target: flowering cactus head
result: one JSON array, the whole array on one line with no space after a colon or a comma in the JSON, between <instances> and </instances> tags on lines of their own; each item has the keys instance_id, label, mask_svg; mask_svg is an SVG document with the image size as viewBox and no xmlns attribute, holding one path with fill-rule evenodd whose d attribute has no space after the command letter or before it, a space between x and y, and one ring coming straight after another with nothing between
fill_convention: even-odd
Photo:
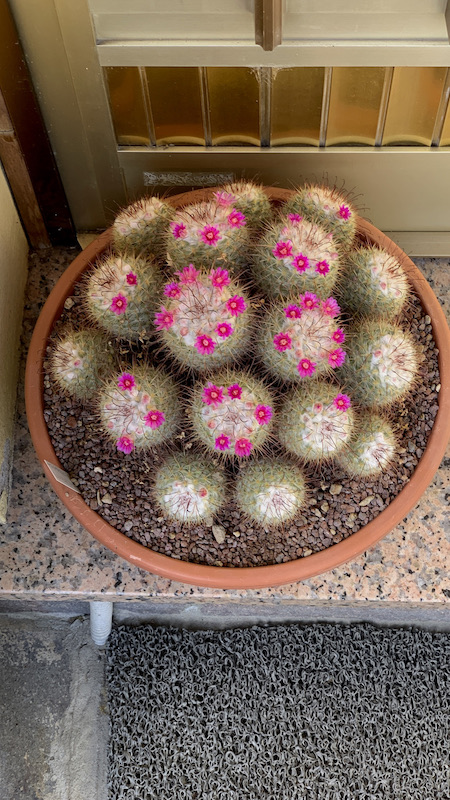
<instances>
[{"instance_id":1,"label":"flowering cactus head","mask_svg":"<svg viewBox=\"0 0 450 800\"><path fill-rule=\"evenodd\" d=\"M412 389L417 376L420 358L419 351L410 334L393 324L379 320L368 320L356 326L347 347L348 357L343 371L346 382L352 395L362 407L382 408L402 399Z\"/></svg>"},{"instance_id":2,"label":"flowering cactus head","mask_svg":"<svg viewBox=\"0 0 450 800\"><path fill-rule=\"evenodd\" d=\"M295 389L288 394L278 415L278 438L287 451L301 458L306 462L317 463L333 458L345 448L351 437L354 425L354 416L350 398L338 386L319 380Z\"/></svg>"},{"instance_id":3,"label":"flowering cactus head","mask_svg":"<svg viewBox=\"0 0 450 800\"><path fill-rule=\"evenodd\" d=\"M252 314L250 308L250 303L245 293L236 282L231 279L227 270L217 267L209 270L199 271L191 264L176 274L175 279L164 287L164 301L153 320L161 342L182 365L199 371L203 371L233 363L245 350L250 340Z\"/></svg>"},{"instance_id":4,"label":"flowering cactus head","mask_svg":"<svg viewBox=\"0 0 450 800\"><path fill-rule=\"evenodd\" d=\"M148 336L153 327L153 319L156 303L162 284L162 275L156 263L132 256L120 256L110 255L95 265L88 275L84 290L84 296L88 314L93 322L105 330L110 336L130 341L136 341Z\"/></svg>"},{"instance_id":5,"label":"flowering cactus head","mask_svg":"<svg viewBox=\"0 0 450 800\"><path fill-rule=\"evenodd\" d=\"M273 376L283 380L303 383L307 379L332 372L345 362L345 352L342 346L345 339L345 334L337 318L340 310L336 300L332 297L321 300L313 293L308 292L293 297L287 302L278 302L264 318L258 345L259 357Z\"/></svg>"},{"instance_id":6,"label":"flowering cactus head","mask_svg":"<svg viewBox=\"0 0 450 800\"><path fill-rule=\"evenodd\" d=\"M353 244L356 236L357 214L354 207L345 194L336 188L320 185L307 184L296 192L283 208L283 213L297 213L309 220L317 222L324 227L327 231L332 232L336 241L340 242L345 249L349 249Z\"/></svg>"},{"instance_id":7,"label":"flowering cactus head","mask_svg":"<svg viewBox=\"0 0 450 800\"><path fill-rule=\"evenodd\" d=\"M359 420L358 429L346 448L337 459L340 466L353 477L360 478L370 477L378 475L385 471L393 461L397 446L395 436L391 425L382 417L367 411Z\"/></svg>"},{"instance_id":8,"label":"flowering cactus head","mask_svg":"<svg viewBox=\"0 0 450 800\"><path fill-rule=\"evenodd\" d=\"M252 453L261 449L272 432L273 402L271 394L265 385L245 372L228 371L198 382L194 389L190 410L192 428L195 436L209 451L228 457L246 458Z\"/></svg>"},{"instance_id":9,"label":"flowering cactus head","mask_svg":"<svg viewBox=\"0 0 450 800\"><path fill-rule=\"evenodd\" d=\"M304 504L306 495L305 481L302 471L296 466L284 460L276 459L259 459L242 466L237 477L235 487L235 497L238 508L253 523L260 524L266 527L277 527L293 519Z\"/></svg>"},{"instance_id":10,"label":"flowering cactus head","mask_svg":"<svg viewBox=\"0 0 450 800\"><path fill-rule=\"evenodd\" d=\"M256 281L271 298L288 297L294 293L309 291L325 297L331 294L341 269L340 249L332 234L316 223L307 221L298 214L294 213L283 216L282 220L271 224L257 246L253 261L254 276Z\"/></svg>"},{"instance_id":11,"label":"flowering cactus head","mask_svg":"<svg viewBox=\"0 0 450 800\"><path fill-rule=\"evenodd\" d=\"M229 207L233 207L244 214L248 225L250 229L257 229L262 227L268 222L271 217L271 207L269 199L262 186L252 181L241 180L224 186L214 194L220 204Z\"/></svg>"},{"instance_id":12,"label":"flowering cactus head","mask_svg":"<svg viewBox=\"0 0 450 800\"><path fill-rule=\"evenodd\" d=\"M113 243L117 252L124 253L132 252L136 255L142 254L160 256L165 250L164 236L175 213L173 207L156 197L142 197L121 211L114 220L113 227Z\"/></svg>"},{"instance_id":13,"label":"flowering cactus head","mask_svg":"<svg viewBox=\"0 0 450 800\"><path fill-rule=\"evenodd\" d=\"M225 502L225 479L222 470L215 464L210 463L203 458L189 454L176 454L168 457L161 467L157 470L153 493L156 501L163 514L170 520L190 525L197 524L214 515Z\"/></svg>"},{"instance_id":14,"label":"flowering cactus head","mask_svg":"<svg viewBox=\"0 0 450 800\"><path fill-rule=\"evenodd\" d=\"M126 453L159 445L171 439L177 430L180 418L180 407L175 383L162 371L149 366L140 366L125 369L111 377L100 392L99 401L100 416L103 430L107 433L119 451Z\"/></svg>"},{"instance_id":15,"label":"flowering cactus head","mask_svg":"<svg viewBox=\"0 0 450 800\"><path fill-rule=\"evenodd\" d=\"M81 401L87 401L93 398L100 387L104 376L113 369L113 358L111 349L105 336L99 332L88 330L77 331L66 328L61 334L59 339L53 345L50 358L50 372L57 385L65 392Z\"/></svg>"},{"instance_id":16,"label":"flowering cactus head","mask_svg":"<svg viewBox=\"0 0 450 800\"><path fill-rule=\"evenodd\" d=\"M349 259L343 284L343 299L348 309L358 315L371 316L379 316L386 320L393 319L401 312L410 293L409 283L403 268L396 258L387 251L377 247L367 247L354 250L349 254Z\"/></svg>"},{"instance_id":17,"label":"flowering cactus head","mask_svg":"<svg viewBox=\"0 0 450 800\"><path fill-rule=\"evenodd\" d=\"M173 220L170 224L167 236L167 254L169 262L179 268L193 261L197 267L206 269L216 267L238 270L245 264L249 242L249 232L245 215L233 206L223 205L214 195L210 200L187 206L177 211Z\"/></svg>"}]
</instances>

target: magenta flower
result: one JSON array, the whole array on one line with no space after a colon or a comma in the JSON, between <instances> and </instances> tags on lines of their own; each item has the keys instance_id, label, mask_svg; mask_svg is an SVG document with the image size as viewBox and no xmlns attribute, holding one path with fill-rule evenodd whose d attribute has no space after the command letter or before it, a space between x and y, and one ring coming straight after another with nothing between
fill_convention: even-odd
<instances>
[{"instance_id":1,"label":"magenta flower","mask_svg":"<svg viewBox=\"0 0 450 800\"><path fill-rule=\"evenodd\" d=\"M345 332L341 329L338 328L332 333L331 338L334 342L339 343L339 344L344 342L345 340Z\"/></svg>"},{"instance_id":2,"label":"magenta flower","mask_svg":"<svg viewBox=\"0 0 450 800\"><path fill-rule=\"evenodd\" d=\"M297 213L290 213L289 215L288 213L288 218L294 225L299 223L302 221L302 217Z\"/></svg>"},{"instance_id":3,"label":"magenta flower","mask_svg":"<svg viewBox=\"0 0 450 800\"><path fill-rule=\"evenodd\" d=\"M345 362L346 355L345 351L341 348L337 348L329 353L328 358L328 363L332 368L336 368L341 366Z\"/></svg>"},{"instance_id":4,"label":"magenta flower","mask_svg":"<svg viewBox=\"0 0 450 800\"><path fill-rule=\"evenodd\" d=\"M301 377L308 377L313 375L316 369L316 363L312 362L309 358L302 358L298 364L297 369Z\"/></svg>"},{"instance_id":5,"label":"magenta flower","mask_svg":"<svg viewBox=\"0 0 450 800\"><path fill-rule=\"evenodd\" d=\"M228 223L233 227L242 227L246 225L246 219L244 214L235 209L234 208L228 217Z\"/></svg>"},{"instance_id":6,"label":"magenta flower","mask_svg":"<svg viewBox=\"0 0 450 800\"><path fill-rule=\"evenodd\" d=\"M286 350L291 349L292 345L292 340L289 334L280 332L274 337L273 342L275 347L280 353Z\"/></svg>"},{"instance_id":7,"label":"magenta flower","mask_svg":"<svg viewBox=\"0 0 450 800\"><path fill-rule=\"evenodd\" d=\"M306 271L309 267L309 261L308 257L302 254L299 254L293 258L292 264L298 272L302 273Z\"/></svg>"},{"instance_id":8,"label":"magenta flower","mask_svg":"<svg viewBox=\"0 0 450 800\"><path fill-rule=\"evenodd\" d=\"M131 391L131 389L135 387L135 380L132 374L127 373L123 373L118 380L118 388L124 390Z\"/></svg>"},{"instance_id":9,"label":"magenta flower","mask_svg":"<svg viewBox=\"0 0 450 800\"><path fill-rule=\"evenodd\" d=\"M223 322L218 324L215 330L218 336L222 338L228 338L234 331L234 330L230 324L225 322Z\"/></svg>"},{"instance_id":10,"label":"magenta flower","mask_svg":"<svg viewBox=\"0 0 450 800\"><path fill-rule=\"evenodd\" d=\"M351 215L351 211L350 210L347 206L343 205L339 207L339 216L340 218L345 220L349 219Z\"/></svg>"},{"instance_id":11,"label":"magenta flower","mask_svg":"<svg viewBox=\"0 0 450 800\"><path fill-rule=\"evenodd\" d=\"M161 310L155 315L154 322L157 330L161 330L168 329L173 325L174 321L173 314L168 311L164 306L161 306Z\"/></svg>"},{"instance_id":12,"label":"magenta flower","mask_svg":"<svg viewBox=\"0 0 450 800\"><path fill-rule=\"evenodd\" d=\"M204 387L202 395L202 401L208 405L211 405L215 408L222 403L224 399L223 394L223 387L218 387L212 383L208 383L206 387Z\"/></svg>"},{"instance_id":13,"label":"magenta flower","mask_svg":"<svg viewBox=\"0 0 450 800\"><path fill-rule=\"evenodd\" d=\"M209 275L211 281L213 285L218 288L222 288L226 286L230 283L230 279L228 271L225 269L218 268L211 271Z\"/></svg>"},{"instance_id":14,"label":"magenta flower","mask_svg":"<svg viewBox=\"0 0 450 800\"><path fill-rule=\"evenodd\" d=\"M258 405L255 410L255 417L259 425L268 424L272 417L273 413L271 406Z\"/></svg>"},{"instance_id":15,"label":"magenta flower","mask_svg":"<svg viewBox=\"0 0 450 800\"><path fill-rule=\"evenodd\" d=\"M157 410L152 410L147 413L144 419L145 425L151 428L151 429L155 429L161 426L165 422L165 417L164 413Z\"/></svg>"},{"instance_id":16,"label":"magenta flower","mask_svg":"<svg viewBox=\"0 0 450 800\"><path fill-rule=\"evenodd\" d=\"M240 457L249 455L253 447L252 443L248 439L243 438L236 440L235 447L235 454Z\"/></svg>"},{"instance_id":17,"label":"magenta flower","mask_svg":"<svg viewBox=\"0 0 450 800\"><path fill-rule=\"evenodd\" d=\"M118 295L113 298L111 302L110 309L114 314L119 315L125 312L128 304L128 300L123 294L119 293Z\"/></svg>"},{"instance_id":18,"label":"magenta flower","mask_svg":"<svg viewBox=\"0 0 450 800\"><path fill-rule=\"evenodd\" d=\"M180 289L177 283L176 282L172 282L170 283L165 285L164 290L164 295L170 297L174 298L178 298L181 294Z\"/></svg>"},{"instance_id":19,"label":"magenta flower","mask_svg":"<svg viewBox=\"0 0 450 800\"><path fill-rule=\"evenodd\" d=\"M216 246L219 239L222 238L220 234L219 229L214 226L208 225L203 228L199 233L200 237L205 244L213 246Z\"/></svg>"},{"instance_id":20,"label":"magenta flower","mask_svg":"<svg viewBox=\"0 0 450 800\"><path fill-rule=\"evenodd\" d=\"M222 451L229 449L230 445L230 441L229 437L223 434L220 435L220 436L215 439L215 449Z\"/></svg>"},{"instance_id":21,"label":"magenta flower","mask_svg":"<svg viewBox=\"0 0 450 800\"><path fill-rule=\"evenodd\" d=\"M126 275L126 277L127 283L130 285L136 285L137 283L137 276L133 273L131 272Z\"/></svg>"},{"instance_id":22,"label":"magenta flower","mask_svg":"<svg viewBox=\"0 0 450 800\"><path fill-rule=\"evenodd\" d=\"M223 191L220 191L213 193L216 198L218 205L225 207L232 205L236 200L235 196L229 193Z\"/></svg>"},{"instance_id":23,"label":"magenta flower","mask_svg":"<svg viewBox=\"0 0 450 800\"><path fill-rule=\"evenodd\" d=\"M195 283L197 280L200 273L192 264L188 264L190 265L186 267L180 272L174 273L179 276L181 283L186 284Z\"/></svg>"},{"instance_id":24,"label":"magenta flower","mask_svg":"<svg viewBox=\"0 0 450 800\"><path fill-rule=\"evenodd\" d=\"M229 386L227 390L227 393L230 398L235 399L240 399L242 395L242 389L239 384L235 383L235 384Z\"/></svg>"},{"instance_id":25,"label":"magenta flower","mask_svg":"<svg viewBox=\"0 0 450 800\"><path fill-rule=\"evenodd\" d=\"M333 297L329 297L321 302L321 308L322 312L328 316L333 317L337 316L340 312L340 308L337 302Z\"/></svg>"},{"instance_id":26,"label":"magenta flower","mask_svg":"<svg viewBox=\"0 0 450 800\"><path fill-rule=\"evenodd\" d=\"M298 306L294 304L290 304L289 306L284 309L285 315L288 318L293 319L297 319L301 318L302 314L301 310Z\"/></svg>"},{"instance_id":27,"label":"magenta flower","mask_svg":"<svg viewBox=\"0 0 450 800\"><path fill-rule=\"evenodd\" d=\"M323 275L327 274L329 271L329 265L327 261L323 260L324 261L317 262L315 266L315 271L320 274Z\"/></svg>"},{"instance_id":28,"label":"magenta flower","mask_svg":"<svg viewBox=\"0 0 450 800\"><path fill-rule=\"evenodd\" d=\"M131 453L134 448L134 441L130 437L126 436L121 436L117 441L116 446L118 450L127 454Z\"/></svg>"},{"instance_id":29,"label":"magenta flower","mask_svg":"<svg viewBox=\"0 0 450 800\"><path fill-rule=\"evenodd\" d=\"M170 226L172 231L173 236L176 238L186 238L187 234L186 226L184 224L180 223L172 222Z\"/></svg>"},{"instance_id":30,"label":"magenta flower","mask_svg":"<svg viewBox=\"0 0 450 800\"><path fill-rule=\"evenodd\" d=\"M312 310L319 307L319 300L317 296L313 293L309 292L305 292L304 294L299 296L300 302L303 309L308 310Z\"/></svg>"},{"instance_id":31,"label":"magenta flower","mask_svg":"<svg viewBox=\"0 0 450 800\"><path fill-rule=\"evenodd\" d=\"M277 242L275 248L271 251L276 258L281 259L287 258L292 255L292 242L289 240L285 241L281 241Z\"/></svg>"},{"instance_id":32,"label":"magenta flower","mask_svg":"<svg viewBox=\"0 0 450 800\"><path fill-rule=\"evenodd\" d=\"M334 400L333 399L333 404L335 408L341 411L346 411L351 405L351 400L349 396L345 394L338 394Z\"/></svg>"},{"instance_id":33,"label":"magenta flower","mask_svg":"<svg viewBox=\"0 0 450 800\"><path fill-rule=\"evenodd\" d=\"M200 335L196 337L195 345L196 349L202 354L212 354L216 346L214 341L209 337L205 335Z\"/></svg>"},{"instance_id":34,"label":"magenta flower","mask_svg":"<svg viewBox=\"0 0 450 800\"><path fill-rule=\"evenodd\" d=\"M226 302L226 306L228 310L232 316L237 316L245 311L247 307L243 297L235 295Z\"/></svg>"}]
</instances>

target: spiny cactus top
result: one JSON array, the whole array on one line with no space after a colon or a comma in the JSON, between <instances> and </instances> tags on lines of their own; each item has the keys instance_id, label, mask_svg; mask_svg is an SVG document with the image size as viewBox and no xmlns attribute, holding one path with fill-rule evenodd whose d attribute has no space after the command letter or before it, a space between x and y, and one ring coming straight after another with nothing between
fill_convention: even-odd
<instances>
[{"instance_id":1,"label":"spiny cactus top","mask_svg":"<svg viewBox=\"0 0 450 800\"><path fill-rule=\"evenodd\" d=\"M302 471L296 466L281 459L260 459L245 466L236 479L235 490L235 497L238 506L245 515L254 522L268 526L277 526L294 518L297 513L304 503L306 494L304 477Z\"/></svg>"},{"instance_id":2,"label":"spiny cactus top","mask_svg":"<svg viewBox=\"0 0 450 800\"><path fill-rule=\"evenodd\" d=\"M155 477L154 496L158 505L166 516L173 520L188 524L195 524L215 514L225 502L225 480L223 472L217 466L195 456L187 454L177 454L166 459L162 466L158 469Z\"/></svg>"},{"instance_id":3,"label":"spiny cactus top","mask_svg":"<svg viewBox=\"0 0 450 800\"><path fill-rule=\"evenodd\" d=\"M242 180L225 185L222 189L215 193L218 202L225 206L232 206L244 213L248 224L251 228L262 227L271 216L271 208L269 199L264 191L262 187L251 181Z\"/></svg>"},{"instance_id":4,"label":"spiny cactus top","mask_svg":"<svg viewBox=\"0 0 450 800\"><path fill-rule=\"evenodd\" d=\"M393 255L378 247L365 247L350 252L343 289L343 298L346 305L349 309L359 315L381 316L386 319L394 318L400 313L409 295L410 290L406 275L401 265Z\"/></svg>"},{"instance_id":5,"label":"spiny cactus top","mask_svg":"<svg viewBox=\"0 0 450 800\"><path fill-rule=\"evenodd\" d=\"M338 463L350 474L356 477L365 477L377 475L387 468L393 460L396 450L396 439L392 428L388 421L379 415L368 412L362 415L359 422L357 431L351 440L348 447L338 456Z\"/></svg>"},{"instance_id":6,"label":"spiny cactus top","mask_svg":"<svg viewBox=\"0 0 450 800\"><path fill-rule=\"evenodd\" d=\"M285 205L285 212L296 212L302 214L308 219L318 222L335 235L337 241L341 242L344 247L349 248L353 243L356 233L356 223L357 217L355 209L344 193L333 187L314 185L306 185L296 192L290 200Z\"/></svg>"},{"instance_id":7,"label":"spiny cactus top","mask_svg":"<svg viewBox=\"0 0 450 800\"><path fill-rule=\"evenodd\" d=\"M53 378L64 391L82 401L92 399L100 387L102 380L107 372L111 370L113 365L112 354L105 336L98 331L75 331L66 328L58 341L54 344L50 359L50 368Z\"/></svg>"},{"instance_id":8,"label":"spiny cactus top","mask_svg":"<svg viewBox=\"0 0 450 800\"><path fill-rule=\"evenodd\" d=\"M159 255L164 249L162 236L168 227L170 219L174 216L175 211L169 204L156 197L143 197L121 211L117 216L113 224L113 239L115 247L121 251L131 251L137 254L144 252L152 252Z\"/></svg>"}]
</instances>

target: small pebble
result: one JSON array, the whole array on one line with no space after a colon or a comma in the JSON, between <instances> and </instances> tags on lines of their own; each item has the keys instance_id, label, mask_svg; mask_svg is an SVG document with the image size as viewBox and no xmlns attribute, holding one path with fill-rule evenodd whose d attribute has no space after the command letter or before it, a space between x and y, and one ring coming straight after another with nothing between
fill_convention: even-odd
<instances>
[{"instance_id":1,"label":"small pebble","mask_svg":"<svg viewBox=\"0 0 450 800\"><path fill-rule=\"evenodd\" d=\"M342 484L332 483L330 489L330 494L334 496L336 496L340 494L343 488Z\"/></svg>"},{"instance_id":2,"label":"small pebble","mask_svg":"<svg viewBox=\"0 0 450 800\"><path fill-rule=\"evenodd\" d=\"M212 528L212 532L214 537L218 544L222 544L225 541L226 537L226 531L224 527L220 525L213 525Z\"/></svg>"},{"instance_id":3,"label":"small pebble","mask_svg":"<svg viewBox=\"0 0 450 800\"><path fill-rule=\"evenodd\" d=\"M374 496L368 496L359 502L359 506L362 507L367 506L374 500Z\"/></svg>"}]
</instances>

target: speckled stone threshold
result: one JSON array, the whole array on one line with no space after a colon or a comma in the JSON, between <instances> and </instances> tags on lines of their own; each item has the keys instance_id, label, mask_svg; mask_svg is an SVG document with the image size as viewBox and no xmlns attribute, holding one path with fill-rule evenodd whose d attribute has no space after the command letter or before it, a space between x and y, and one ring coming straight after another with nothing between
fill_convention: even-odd
<instances>
[{"instance_id":1,"label":"speckled stone threshold","mask_svg":"<svg viewBox=\"0 0 450 800\"><path fill-rule=\"evenodd\" d=\"M23 396L23 378L25 354L34 324L45 299L62 272L77 254L74 250L55 248L44 254L32 254L25 306L23 338L23 356L15 446L13 480L6 526L0 527L0 599L41 600L81 600L195 602L271 603L315 605L364 605L368 607L429 606L443 611L450 608L450 527L449 503L450 447L433 481L414 510L393 531L374 547L353 561L320 576L283 587L245 591L197 588L155 576L134 567L102 546L71 517L47 483L33 449L26 421ZM413 259L425 275L448 315L450 310L450 258Z\"/></svg>"}]
</instances>

